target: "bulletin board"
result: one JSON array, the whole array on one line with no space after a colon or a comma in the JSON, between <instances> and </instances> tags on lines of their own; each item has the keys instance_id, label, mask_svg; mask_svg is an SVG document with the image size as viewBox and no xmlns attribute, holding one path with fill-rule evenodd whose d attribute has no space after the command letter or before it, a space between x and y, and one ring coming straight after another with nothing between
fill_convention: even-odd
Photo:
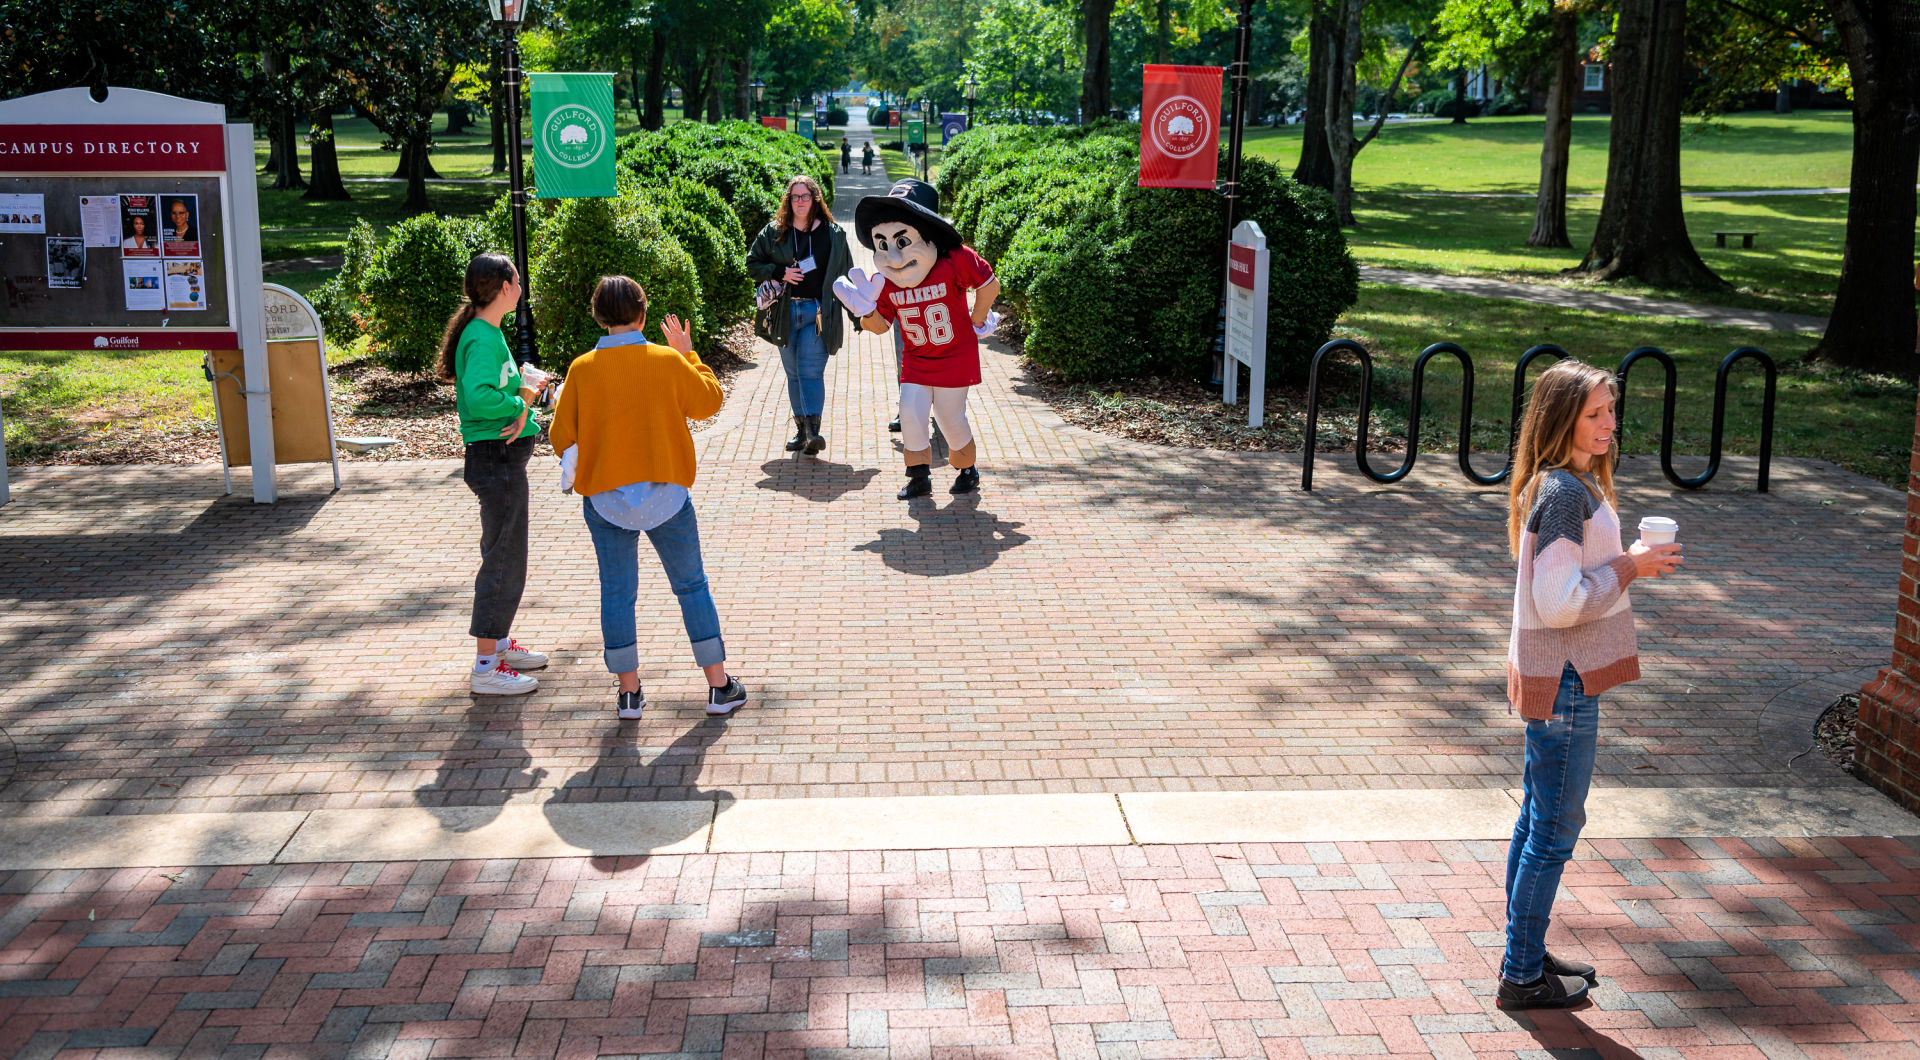
<instances>
[{"instance_id":1,"label":"bulletin board","mask_svg":"<svg viewBox=\"0 0 1920 1060\"><path fill-rule=\"evenodd\" d=\"M61 175L0 176L0 284L4 285L0 327L131 328L178 327L197 331L234 328L229 289L221 176Z\"/></svg>"}]
</instances>

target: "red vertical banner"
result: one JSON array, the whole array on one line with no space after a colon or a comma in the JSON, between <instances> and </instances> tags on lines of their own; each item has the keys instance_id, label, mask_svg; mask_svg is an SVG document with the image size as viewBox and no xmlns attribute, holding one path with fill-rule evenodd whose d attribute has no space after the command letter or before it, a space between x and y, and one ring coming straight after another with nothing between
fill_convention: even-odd
<instances>
[{"instance_id":1,"label":"red vertical banner","mask_svg":"<svg viewBox=\"0 0 1920 1060\"><path fill-rule=\"evenodd\" d=\"M1219 147L1219 119L1223 69L1218 67L1148 65L1143 70L1139 187L1215 188Z\"/></svg>"},{"instance_id":2,"label":"red vertical banner","mask_svg":"<svg viewBox=\"0 0 1920 1060\"><path fill-rule=\"evenodd\" d=\"M784 131L788 129L788 119L784 117L765 116L760 119L760 123L767 127Z\"/></svg>"}]
</instances>

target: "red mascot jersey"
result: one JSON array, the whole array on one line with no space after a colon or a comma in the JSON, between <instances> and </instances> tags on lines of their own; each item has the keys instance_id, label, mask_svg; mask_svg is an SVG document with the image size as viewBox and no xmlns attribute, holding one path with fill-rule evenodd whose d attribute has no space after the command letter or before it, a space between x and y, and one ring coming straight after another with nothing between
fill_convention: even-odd
<instances>
[{"instance_id":1,"label":"red mascot jersey","mask_svg":"<svg viewBox=\"0 0 1920 1060\"><path fill-rule=\"evenodd\" d=\"M967 387L981 383L978 339L974 335L968 293L993 279L993 269L972 247L962 246L938 259L921 285L905 290L888 280L876 302L876 310L886 321L899 323L903 338L901 382L944 388Z\"/></svg>"}]
</instances>

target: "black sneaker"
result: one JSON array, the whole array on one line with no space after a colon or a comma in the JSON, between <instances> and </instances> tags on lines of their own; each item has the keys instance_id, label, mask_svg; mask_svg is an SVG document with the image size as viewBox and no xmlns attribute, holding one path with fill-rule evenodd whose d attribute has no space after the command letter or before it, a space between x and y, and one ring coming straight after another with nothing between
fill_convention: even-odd
<instances>
[{"instance_id":1,"label":"black sneaker","mask_svg":"<svg viewBox=\"0 0 1920 1060\"><path fill-rule=\"evenodd\" d=\"M949 491L951 494L958 495L974 492L979 486L980 477L976 467L967 467L959 472Z\"/></svg>"},{"instance_id":2,"label":"black sneaker","mask_svg":"<svg viewBox=\"0 0 1920 1060\"><path fill-rule=\"evenodd\" d=\"M1543 972L1548 974L1583 978L1591 984L1597 984L1597 972L1593 966L1582 962L1558 958L1547 951L1543 963Z\"/></svg>"},{"instance_id":3,"label":"black sneaker","mask_svg":"<svg viewBox=\"0 0 1920 1060\"><path fill-rule=\"evenodd\" d=\"M1573 1007L1585 1001L1591 985L1583 978L1544 973L1540 978L1529 984L1515 984L1502 979L1496 995L1496 1006L1502 1010L1555 1009Z\"/></svg>"},{"instance_id":4,"label":"black sneaker","mask_svg":"<svg viewBox=\"0 0 1920 1060\"><path fill-rule=\"evenodd\" d=\"M730 676L727 686L716 688L710 687L708 704L706 710L708 716L717 717L728 716L741 707L748 705L749 700L747 691L742 683Z\"/></svg>"},{"instance_id":5,"label":"black sneaker","mask_svg":"<svg viewBox=\"0 0 1920 1060\"><path fill-rule=\"evenodd\" d=\"M908 469L908 482L896 495L897 499L904 500L927 496L932 493L930 470L927 465L918 465Z\"/></svg>"},{"instance_id":6,"label":"black sneaker","mask_svg":"<svg viewBox=\"0 0 1920 1060\"><path fill-rule=\"evenodd\" d=\"M900 433L902 429L900 419L897 415L891 421L888 428L890 433Z\"/></svg>"},{"instance_id":7,"label":"black sneaker","mask_svg":"<svg viewBox=\"0 0 1920 1060\"><path fill-rule=\"evenodd\" d=\"M633 720L640 719L645 705L644 690L640 689L633 692L620 691L617 695L617 717L623 720Z\"/></svg>"}]
</instances>

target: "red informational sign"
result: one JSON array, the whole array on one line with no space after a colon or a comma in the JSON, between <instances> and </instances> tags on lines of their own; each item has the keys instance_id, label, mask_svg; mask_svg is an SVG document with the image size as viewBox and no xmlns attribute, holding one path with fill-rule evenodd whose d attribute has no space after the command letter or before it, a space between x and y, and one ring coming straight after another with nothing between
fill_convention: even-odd
<instances>
[{"instance_id":1,"label":"red informational sign","mask_svg":"<svg viewBox=\"0 0 1920 1060\"><path fill-rule=\"evenodd\" d=\"M218 125L34 125L0 124L0 172L13 173L41 172L54 173L121 172L171 173L216 173L225 171L223 128Z\"/></svg>"},{"instance_id":2,"label":"red informational sign","mask_svg":"<svg viewBox=\"0 0 1920 1060\"><path fill-rule=\"evenodd\" d=\"M1217 175L1222 68L1149 64L1144 68L1141 113L1141 160L1138 186L1214 189Z\"/></svg>"},{"instance_id":3,"label":"red informational sign","mask_svg":"<svg viewBox=\"0 0 1920 1060\"><path fill-rule=\"evenodd\" d=\"M896 110L889 110L888 127L896 127L900 125L900 111Z\"/></svg>"},{"instance_id":4,"label":"red informational sign","mask_svg":"<svg viewBox=\"0 0 1920 1060\"><path fill-rule=\"evenodd\" d=\"M760 119L761 124L767 127L784 131L788 129L788 119L784 117L775 117L769 116Z\"/></svg>"},{"instance_id":5,"label":"red informational sign","mask_svg":"<svg viewBox=\"0 0 1920 1060\"><path fill-rule=\"evenodd\" d=\"M1235 243L1229 243L1228 279L1232 284L1250 291L1255 289L1255 268L1257 260L1257 250L1253 247Z\"/></svg>"},{"instance_id":6,"label":"red informational sign","mask_svg":"<svg viewBox=\"0 0 1920 1060\"><path fill-rule=\"evenodd\" d=\"M122 330L59 329L35 331L0 329L0 350L236 350L241 348L238 332L228 330L191 331L168 328L136 331Z\"/></svg>"}]
</instances>

